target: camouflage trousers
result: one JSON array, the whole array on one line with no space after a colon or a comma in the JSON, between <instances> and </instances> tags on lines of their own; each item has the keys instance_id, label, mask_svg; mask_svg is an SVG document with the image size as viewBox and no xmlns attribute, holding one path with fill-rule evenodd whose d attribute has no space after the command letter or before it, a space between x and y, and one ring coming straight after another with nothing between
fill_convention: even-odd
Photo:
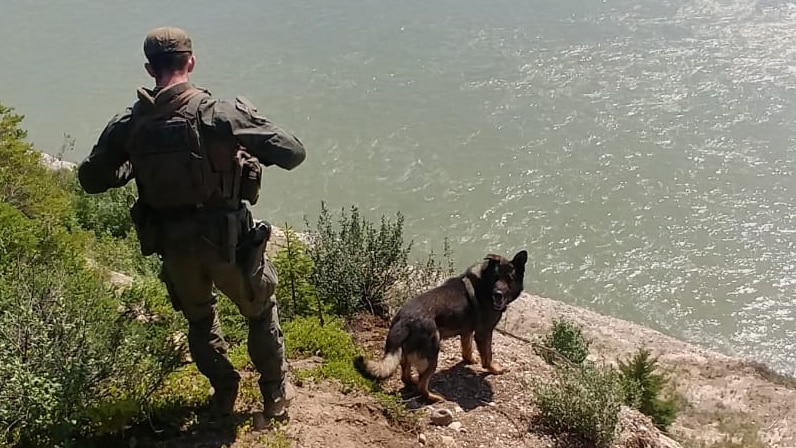
<instances>
[{"instance_id":1,"label":"camouflage trousers","mask_svg":"<svg viewBox=\"0 0 796 448\"><path fill-rule=\"evenodd\" d=\"M260 255L261 263L250 272L245 272L239 265L224 260L217 248L202 240L194 242L165 247L163 253L163 269L161 277L167 287L175 308L182 312L189 322L188 340L190 352L200 372L208 378L215 391L235 389L241 377L227 357L228 346L221 329L216 309L217 297L213 290L213 285L233 301L242 315L247 318L249 328L247 346L251 360L260 375L258 383L264 399L284 398L287 367L284 354L284 339L280 325L274 292L278 281L276 270L264 253Z\"/></svg>"}]
</instances>

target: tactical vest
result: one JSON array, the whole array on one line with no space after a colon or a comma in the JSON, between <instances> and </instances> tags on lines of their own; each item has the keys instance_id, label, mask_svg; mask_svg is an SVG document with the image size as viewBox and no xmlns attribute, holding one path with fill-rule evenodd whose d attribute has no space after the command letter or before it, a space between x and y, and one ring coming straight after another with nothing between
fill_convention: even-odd
<instances>
[{"instance_id":1,"label":"tactical vest","mask_svg":"<svg viewBox=\"0 0 796 448\"><path fill-rule=\"evenodd\" d=\"M191 88L166 103L145 106L139 102L133 113L134 127L129 140L128 149L138 188L140 200L155 211L187 210L204 208L237 209L240 203L241 166L239 162L238 149L229 145L208 144L204 141L197 115L201 102L210 96L206 91Z\"/></svg>"}]
</instances>

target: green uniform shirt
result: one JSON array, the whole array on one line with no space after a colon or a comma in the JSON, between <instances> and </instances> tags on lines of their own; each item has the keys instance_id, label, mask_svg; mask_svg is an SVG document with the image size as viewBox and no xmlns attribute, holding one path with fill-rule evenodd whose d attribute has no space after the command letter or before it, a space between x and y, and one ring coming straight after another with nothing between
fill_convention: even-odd
<instances>
[{"instance_id":1,"label":"green uniform shirt","mask_svg":"<svg viewBox=\"0 0 796 448\"><path fill-rule=\"evenodd\" d=\"M233 102L212 98L203 99L198 110L197 117L202 133L229 137L231 142L237 141L243 146L265 166L276 165L287 170L291 170L303 162L306 156L304 147L298 138L281 129L263 117L259 116L256 109L248 100L239 96ZM127 141L134 125L133 106L112 118L106 126L90 154L78 167L78 179L83 189L90 194L101 193L109 189L123 186L135 177L127 149ZM159 91L144 90L154 98L155 104L169 101L192 86L187 82L174 85Z\"/></svg>"}]
</instances>

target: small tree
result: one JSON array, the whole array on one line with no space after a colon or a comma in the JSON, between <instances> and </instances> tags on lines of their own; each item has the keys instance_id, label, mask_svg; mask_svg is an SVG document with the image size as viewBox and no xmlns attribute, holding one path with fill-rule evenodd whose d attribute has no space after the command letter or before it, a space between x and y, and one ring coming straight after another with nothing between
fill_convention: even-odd
<instances>
[{"instance_id":1,"label":"small tree","mask_svg":"<svg viewBox=\"0 0 796 448\"><path fill-rule=\"evenodd\" d=\"M279 280L276 291L276 296L281 312L288 320L296 316L304 316L317 315L322 326L324 321L324 311L313 286L310 282L310 278L313 271L313 261L307 253L307 246L298 237L292 228L285 224L283 229L286 237L286 246L277 253L274 259L274 264L278 272Z\"/></svg>"},{"instance_id":2,"label":"small tree","mask_svg":"<svg viewBox=\"0 0 796 448\"><path fill-rule=\"evenodd\" d=\"M641 347L630 359L618 362L626 393L625 404L636 408L641 412L650 417L659 429L666 430L672 422L676 419L678 411L678 403L676 397L661 397L669 381L665 374L655 373L658 368L657 357L652 357L650 351Z\"/></svg>"}]
</instances>

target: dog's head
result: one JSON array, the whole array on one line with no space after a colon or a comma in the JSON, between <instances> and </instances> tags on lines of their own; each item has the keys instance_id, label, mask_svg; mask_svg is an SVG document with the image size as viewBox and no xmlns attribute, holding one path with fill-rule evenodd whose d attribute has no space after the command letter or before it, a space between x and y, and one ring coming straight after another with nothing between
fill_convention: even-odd
<instances>
[{"instance_id":1,"label":"dog's head","mask_svg":"<svg viewBox=\"0 0 796 448\"><path fill-rule=\"evenodd\" d=\"M491 289L483 293L488 293L495 311L505 311L508 305L518 297L522 291L525 270L525 266L527 261L527 252L523 250L514 255L513 260L509 260L499 255L489 254L485 257L482 273L483 284Z\"/></svg>"}]
</instances>

